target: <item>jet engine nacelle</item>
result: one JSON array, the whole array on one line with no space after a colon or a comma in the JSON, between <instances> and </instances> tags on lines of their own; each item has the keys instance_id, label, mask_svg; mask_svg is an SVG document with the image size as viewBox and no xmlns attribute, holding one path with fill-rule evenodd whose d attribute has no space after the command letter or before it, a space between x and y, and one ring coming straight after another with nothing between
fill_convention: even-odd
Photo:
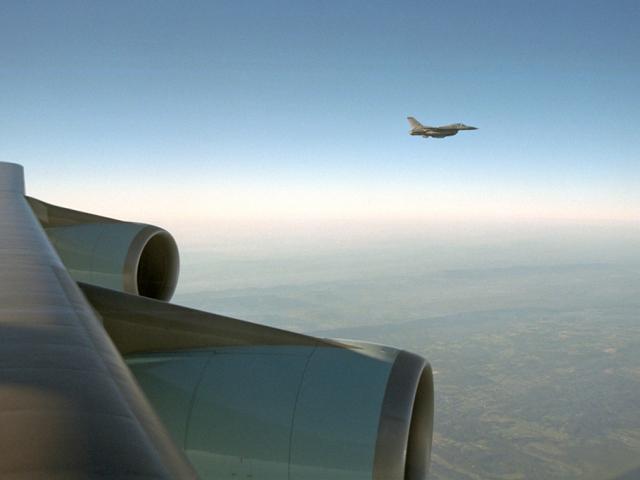
<instances>
[{"instance_id":1,"label":"jet engine nacelle","mask_svg":"<svg viewBox=\"0 0 640 480\"><path fill-rule=\"evenodd\" d=\"M103 325L177 445L183 449L202 479L262 479L321 480L328 479L423 480L428 472L433 426L433 377L429 364L420 356L390 347L345 340L322 339L81 284L84 294L103 320Z\"/></svg>"},{"instance_id":2,"label":"jet engine nacelle","mask_svg":"<svg viewBox=\"0 0 640 480\"><path fill-rule=\"evenodd\" d=\"M167 231L152 225L120 221L55 206L33 199L29 199L31 206L68 271L75 280L128 293L166 301L172 297L177 283L179 272L179 256L177 246L173 238Z\"/></svg>"},{"instance_id":3,"label":"jet engine nacelle","mask_svg":"<svg viewBox=\"0 0 640 480\"><path fill-rule=\"evenodd\" d=\"M421 357L391 348L374 345L338 344L334 346L304 347L285 346L216 348L203 351L150 354L127 357L127 363L156 411L203 479L253 478L257 480L287 478L293 480L360 479L417 480L426 478L431 439L433 398L431 369Z\"/></svg>"}]
</instances>

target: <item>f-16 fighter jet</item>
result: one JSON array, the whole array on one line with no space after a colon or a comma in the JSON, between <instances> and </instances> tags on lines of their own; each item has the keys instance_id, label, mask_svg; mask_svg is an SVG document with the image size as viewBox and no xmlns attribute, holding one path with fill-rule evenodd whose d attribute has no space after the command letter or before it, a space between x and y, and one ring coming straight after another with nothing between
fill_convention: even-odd
<instances>
[{"instance_id":1,"label":"f-16 fighter jet","mask_svg":"<svg viewBox=\"0 0 640 480\"><path fill-rule=\"evenodd\" d=\"M436 127L428 126L423 125L413 117L407 117L408 120L411 126L410 135L415 136L422 136L426 138L430 137L439 138L456 135L460 130L477 130L477 128L460 123L453 124Z\"/></svg>"}]
</instances>

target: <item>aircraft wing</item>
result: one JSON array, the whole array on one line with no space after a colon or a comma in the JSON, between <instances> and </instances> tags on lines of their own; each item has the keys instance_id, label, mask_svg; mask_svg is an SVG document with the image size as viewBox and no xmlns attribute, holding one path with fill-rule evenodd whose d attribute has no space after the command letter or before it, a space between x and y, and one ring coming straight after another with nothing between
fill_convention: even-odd
<instances>
[{"instance_id":1,"label":"aircraft wing","mask_svg":"<svg viewBox=\"0 0 640 480\"><path fill-rule=\"evenodd\" d=\"M433 380L429 364L417 355L393 348L353 341L321 339L168 304L178 278L177 249L169 233L157 227L115 220L55 206L25 196L23 168L13 163L0 164L0 479L105 479L286 478L424 479L428 471L433 423Z\"/></svg>"},{"instance_id":2,"label":"aircraft wing","mask_svg":"<svg viewBox=\"0 0 640 480\"><path fill-rule=\"evenodd\" d=\"M62 479L85 478L150 479L196 478L196 474L180 450L176 448L137 385L120 355L104 332L101 322L70 275L51 244L25 198L22 169L19 165L0 164L0 374L0 478L43 478Z\"/></svg>"}]
</instances>

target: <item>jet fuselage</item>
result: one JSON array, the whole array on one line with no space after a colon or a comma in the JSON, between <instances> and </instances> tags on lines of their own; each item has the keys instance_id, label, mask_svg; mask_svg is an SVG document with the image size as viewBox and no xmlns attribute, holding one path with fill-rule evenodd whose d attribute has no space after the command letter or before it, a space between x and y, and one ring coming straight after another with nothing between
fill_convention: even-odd
<instances>
[{"instance_id":1,"label":"jet fuselage","mask_svg":"<svg viewBox=\"0 0 640 480\"><path fill-rule=\"evenodd\" d=\"M413 136L421 136L427 138L431 137L436 138L443 138L455 135L460 131L465 130L476 130L477 128L460 123L441 126L439 127L426 126L419 123L414 117L407 117L412 128L409 133Z\"/></svg>"}]
</instances>

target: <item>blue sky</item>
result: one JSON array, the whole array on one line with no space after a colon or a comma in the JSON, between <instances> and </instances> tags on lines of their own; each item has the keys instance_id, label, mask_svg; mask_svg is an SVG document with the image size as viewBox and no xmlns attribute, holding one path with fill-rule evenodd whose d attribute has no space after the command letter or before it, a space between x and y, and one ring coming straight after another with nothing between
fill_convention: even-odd
<instances>
[{"instance_id":1,"label":"blue sky","mask_svg":"<svg viewBox=\"0 0 640 480\"><path fill-rule=\"evenodd\" d=\"M47 2L4 1L0 5L0 159L25 164L29 193L53 202L113 215L198 222L217 219L254 220L349 218L440 220L551 219L634 222L640 212L640 88L640 5L637 1L348 2L248 1L220 2ZM443 141L408 137L407 114L429 124L464 122L480 128Z\"/></svg>"}]
</instances>

